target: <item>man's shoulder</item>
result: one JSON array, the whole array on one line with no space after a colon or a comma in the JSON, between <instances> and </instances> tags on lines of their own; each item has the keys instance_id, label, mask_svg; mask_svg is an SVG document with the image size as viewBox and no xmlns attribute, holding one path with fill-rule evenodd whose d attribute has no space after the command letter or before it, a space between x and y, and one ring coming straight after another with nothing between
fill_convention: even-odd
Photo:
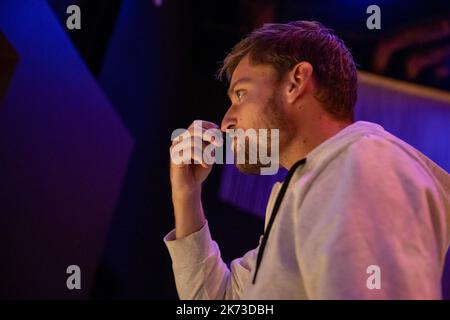
<instances>
[{"instance_id":1,"label":"man's shoulder","mask_svg":"<svg viewBox=\"0 0 450 320\"><path fill-rule=\"evenodd\" d=\"M380 151L390 152L395 156L399 156L407 154L413 157L419 152L408 144L395 136L384 130L384 128L377 124L363 121L359 121L341 130L342 131L329 139L319 146L308 155L307 159L311 166L316 167L326 166L329 163L338 161L344 157L370 158L369 159L375 158L380 155Z\"/></svg>"},{"instance_id":2,"label":"man's shoulder","mask_svg":"<svg viewBox=\"0 0 450 320\"><path fill-rule=\"evenodd\" d=\"M374 177L380 179L389 174L419 177L428 174L430 162L428 158L406 142L383 130L371 130L366 132L362 131L348 139L343 143L336 141L336 146L331 146L330 150L325 150L322 155L318 156L310 162L308 170L310 173L309 177L315 180L325 176L332 176L339 181L344 177L351 179L357 179L367 177Z\"/></svg>"},{"instance_id":3,"label":"man's shoulder","mask_svg":"<svg viewBox=\"0 0 450 320\"><path fill-rule=\"evenodd\" d=\"M415 148L403 140L386 131L377 131L365 133L359 136L341 150L342 158L348 161L353 161L363 165L377 167L375 164L383 165L395 168L403 169L407 168L417 170L428 170L430 166L434 165L431 159Z\"/></svg>"},{"instance_id":4,"label":"man's shoulder","mask_svg":"<svg viewBox=\"0 0 450 320\"><path fill-rule=\"evenodd\" d=\"M412 158L417 154L417 150L402 140L394 136L387 133L369 132L361 135L356 138L344 148L340 151L344 156L365 159L378 159L387 157L391 157L393 161L398 157L402 158L406 156Z\"/></svg>"}]
</instances>

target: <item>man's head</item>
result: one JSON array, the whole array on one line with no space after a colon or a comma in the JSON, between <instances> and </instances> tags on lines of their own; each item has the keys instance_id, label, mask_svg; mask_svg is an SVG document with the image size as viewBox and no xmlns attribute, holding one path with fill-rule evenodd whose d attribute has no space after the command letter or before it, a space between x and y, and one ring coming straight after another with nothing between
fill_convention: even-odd
<instances>
[{"instance_id":1,"label":"man's head","mask_svg":"<svg viewBox=\"0 0 450 320\"><path fill-rule=\"evenodd\" d=\"M291 143L313 122L320 118L326 118L330 121L347 123L353 121L353 109L356 101L357 79L355 63L349 51L341 40L328 29L317 22L298 21L285 24L268 24L254 31L238 43L226 57L223 66L219 71L219 76L229 82L229 96L232 103L222 122L222 131L229 128L256 129L280 129L280 156L291 147ZM254 166L239 166L242 171L255 172Z\"/></svg>"}]
</instances>

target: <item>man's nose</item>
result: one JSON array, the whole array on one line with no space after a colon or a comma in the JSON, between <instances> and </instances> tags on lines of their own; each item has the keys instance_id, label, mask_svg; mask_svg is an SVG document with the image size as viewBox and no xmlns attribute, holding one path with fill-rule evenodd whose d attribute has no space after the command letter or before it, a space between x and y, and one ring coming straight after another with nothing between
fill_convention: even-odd
<instances>
[{"instance_id":1,"label":"man's nose","mask_svg":"<svg viewBox=\"0 0 450 320\"><path fill-rule=\"evenodd\" d=\"M224 117L221 123L221 131L226 132L227 129L234 128L236 125L236 119L233 113L232 107L230 107Z\"/></svg>"}]
</instances>

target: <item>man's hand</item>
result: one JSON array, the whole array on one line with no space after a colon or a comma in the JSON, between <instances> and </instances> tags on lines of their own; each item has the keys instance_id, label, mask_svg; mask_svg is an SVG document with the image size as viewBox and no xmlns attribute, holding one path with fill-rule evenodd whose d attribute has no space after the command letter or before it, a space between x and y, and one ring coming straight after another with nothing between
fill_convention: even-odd
<instances>
[{"instance_id":1,"label":"man's hand","mask_svg":"<svg viewBox=\"0 0 450 320\"><path fill-rule=\"evenodd\" d=\"M170 176L172 191L172 198L174 209L176 228L176 238L181 238L199 230L205 224L205 219L201 203L201 185L212 170L212 165L205 163L202 154L203 148L213 140L210 135L205 135L204 132L209 129L218 128L218 126L210 122L197 120L190 125L187 132L174 140L170 148L171 161L170 166ZM190 163L177 164L172 160L175 145L179 146L183 150L184 155L189 158ZM194 125L199 126L201 123L201 130L194 130ZM194 146L203 146L201 150L196 149ZM191 149L190 156L184 150L188 150ZM195 160L199 162L198 164L194 163Z\"/></svg>"}]
</instances>

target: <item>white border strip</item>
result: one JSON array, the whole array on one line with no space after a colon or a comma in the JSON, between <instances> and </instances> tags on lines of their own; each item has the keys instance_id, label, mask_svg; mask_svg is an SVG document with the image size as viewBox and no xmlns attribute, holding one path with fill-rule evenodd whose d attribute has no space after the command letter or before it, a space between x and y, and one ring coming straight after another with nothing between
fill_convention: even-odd
<instances>
[{"instance_id":1,"label":"white border strip","mask_svg":"<svg viewBox=\"0 0 450 320\"><path fill-rule=\"evenodd\" d=\"M424 86L386 77L377 75L370 73L362 71L358 71L358 81L364 84L374 85L380 87L405 93L410 95L423 97L441 101L445 102L450 104L450 93L446 91L429 87Z\"/></svg>"}]
</instances>

